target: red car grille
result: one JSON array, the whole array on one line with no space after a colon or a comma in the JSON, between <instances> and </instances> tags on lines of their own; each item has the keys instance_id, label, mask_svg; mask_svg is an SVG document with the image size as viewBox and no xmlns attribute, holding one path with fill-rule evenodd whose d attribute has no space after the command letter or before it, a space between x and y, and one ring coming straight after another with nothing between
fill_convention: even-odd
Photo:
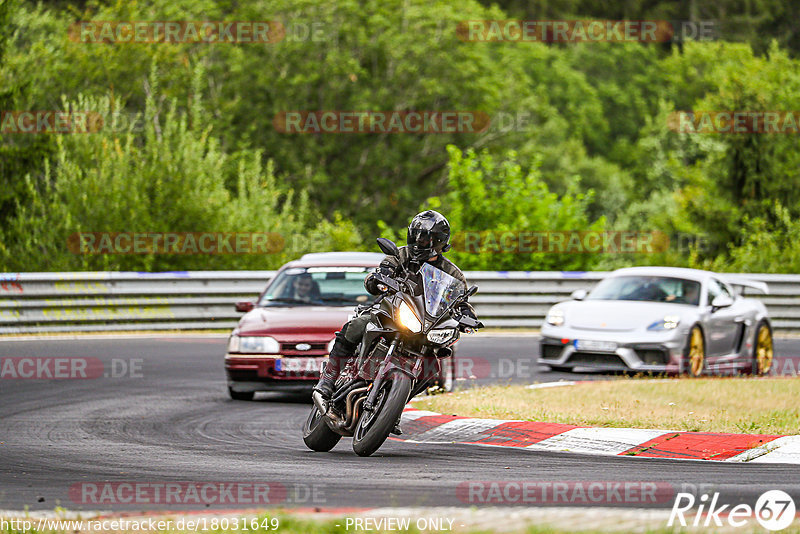
<instances>
[{"instance_id":1,"label":"red car grille","mask_svg":"<svg viewBox=\"0 0 800 534\"><path fill-rule=\"evenodd\" d=\"M281 343L280 348L281 355L310 356L327 355L327 343L317 343L291 342L289 343ZM303 344L311 346L306 350L298 350L296 345L303 345Z\"/></svg>"}]
</instances>

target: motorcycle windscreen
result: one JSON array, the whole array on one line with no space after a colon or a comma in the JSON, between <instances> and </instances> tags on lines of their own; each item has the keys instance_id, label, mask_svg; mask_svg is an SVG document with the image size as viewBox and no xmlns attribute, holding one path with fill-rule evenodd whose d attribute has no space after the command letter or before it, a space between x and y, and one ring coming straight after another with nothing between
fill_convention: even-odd
<instances>
[{"instance_id":1,"label":"motorcycle windscreen","mask_svg":"<svg viewBox=\"0 0 800 534\"><path fill-rule=\"evenodd\" d=\"M422 267L420 272L422 279L426 312L433 317L439 316L452 302L466 291L466 287L462 282L441 270L426 262Z\"/></svg>"}]
</instances>

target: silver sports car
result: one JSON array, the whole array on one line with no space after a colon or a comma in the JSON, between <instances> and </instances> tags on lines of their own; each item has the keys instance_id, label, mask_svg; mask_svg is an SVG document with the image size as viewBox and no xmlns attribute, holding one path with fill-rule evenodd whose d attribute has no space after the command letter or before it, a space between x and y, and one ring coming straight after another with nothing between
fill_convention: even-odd
<instances>
[{"instance_id":1,"label":"silver sports car","mask_svg":"<svg viewBox=\"0 0 800 534\"><path fill-rule=\"evenodd\" d=\"M766 308L759 300L743 297L746 288L767 294L766 284L737 277L692 269L656 267L634 267L614 271L588 293L584 290L575 290L570 300L556 304L549 310L542 328L541 354L538 361L556 370L570 370L577 367L659 373L687 373L693 376L747 372L764 375L770 371L773 360L772 331Z\"/></svg>"}]
</instances>

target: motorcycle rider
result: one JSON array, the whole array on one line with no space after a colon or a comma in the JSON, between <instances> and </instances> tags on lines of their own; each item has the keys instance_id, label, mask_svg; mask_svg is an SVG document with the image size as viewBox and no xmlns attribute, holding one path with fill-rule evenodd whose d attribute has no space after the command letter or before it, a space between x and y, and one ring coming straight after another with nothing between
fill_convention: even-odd
<instances>
[{"instance_id":1,"label":"motorcycle rider","mask_svg":"<svg viewBox=\"0 0 800 534\"><path fill-rule=\"evenodd\" d=\"M399 257L386 256L376 271L390 277L396 276L401 267L417 272L422 264L426 262L459 280L467 287L466 279L460 269L442 255L449 249L450 225L446 218L436 211L428 210L416 215L409 224L407 234L407 246L399 247ZM335 381L348 360L354 356L370 318L370 314L364 309L364 313L345 323L340 331L336 333L336 338L327 364L314 390L319 391L325 399L330 399L334 391ZM380 295L387 289L374 280L373 273L366 277L364 284L368 292L373 295ZM464 302L459 309L460 313L476 318L471 304Z\"/></svg>"}]
</instances>

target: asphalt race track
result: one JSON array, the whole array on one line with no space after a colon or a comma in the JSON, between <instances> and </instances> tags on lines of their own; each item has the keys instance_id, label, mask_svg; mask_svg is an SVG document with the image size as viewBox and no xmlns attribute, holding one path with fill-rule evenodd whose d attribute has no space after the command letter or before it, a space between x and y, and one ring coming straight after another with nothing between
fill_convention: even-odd
<instances>
[{"instance_id":1,"label":"asphalt race track","mask_svg":"<svg viewBox=\"0 0 800 534\"><path fill-rule=\"evenodd\" d=\"M625 481L654 482L665 492L655 505L670 508L676 491L719 491L724 503L752 503L767 489L781 489L800 499L800 466L721 463L590 456L471 446L410 444L390 440L371 458L356 457L345 438L330 454L313 453L305 448L299 431L310 409L306 396L259 395L254 402L229 401L225 387L222 359L226 341L221 337L162 337L29 341L0 341L0 357L87 357L102 360L105 376L87 380L0 380L0 509L50 510L59 505L72 510L100 510L202 508L206 505L157 503L104 505L88 502L76 488L100 482L268 482L286 490L272 503L300 507L458 506L482 505L465 499L456 489L466 481ZM535 366L536 337L478 336L460 341L459 355L479 363L471 371L478 383L548 381L562 379L603 379L606 375L547 373ZM776 352L797 368L800 339L777 339ZM213 504L218 508L247 508L246 502Z\"/></svg>"}]
</instances>

